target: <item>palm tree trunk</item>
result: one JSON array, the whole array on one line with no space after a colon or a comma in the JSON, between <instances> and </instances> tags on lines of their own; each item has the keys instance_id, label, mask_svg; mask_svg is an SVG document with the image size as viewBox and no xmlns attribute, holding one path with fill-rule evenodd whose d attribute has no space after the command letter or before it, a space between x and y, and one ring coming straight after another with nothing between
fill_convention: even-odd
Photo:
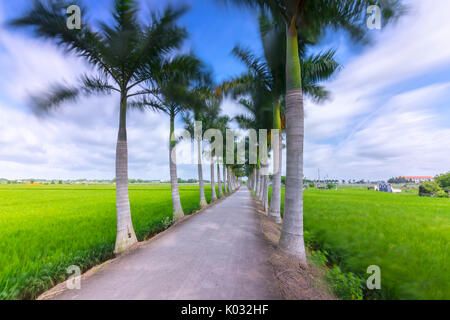
<instances>
[{"instance_id":1,"label":"palm tree trunk","mask_svg":"<svg viewBox=\"0 0 450 320\"><path fill-rule=\"evenodd\" d=\"M255 193L257 181L256 167L255 169L254 167L253 172L254 177L253 178L252 189Z\"/></svg>"},{"instance_id":2,"label":"palm tree trunk","mask_svg":"<svg viewBox=\"0 0 450 320\"><path fill-rule=\"evenodd\" d=\"M233 174L232 171L230 175L231 182L232 190L235 190L235 187Z\"/></svg>"},{"instance_id":3,"label":"palm tree trunk","mask_svg":"<svg viewBox=\"0 0 450 320\"><path fill-rule=\"evenodd\" d=\"M255 190L256 176L256 170L257 169L253 168L252 177L252 183L251 190L255 191L253 190Z\"/></svg>"},{"instance_id":4,"label":"palm tree trunk","mask_svg":"<svg viewBox=\"0 0 450 320\"><path fill-rule=\"evenodd\" d=\"M224 188L225 193L229 193L231 191L228 189L227 182L226 169L225 162L224 162L222 167L223 171Z\"/></svg>"},{"instance_id":5,"label":"palm tree trunk","mask_svg":"<svg viewBox=\"0 0 450 320\"><path fill-rule=\"evenodd\" d=\"M221 180L220 173L220 166L218 162L217 164L217 176L218 184L219 194L219 198L222 198L223 197L223 193Z\"/></svg>"},{"instance_id":6,"label":"palm tree trunk","mask_svg":"<svg viewBox=\"0 0 450 320\"><path fill-rule=\"evenodd\" d=\"M170 116L170 134L169 153L170 173L171 187L173 207L173 220L177 220L183 217L184 215L181 204L179 193L178 180L177 176L176 153L176 142L172 140L174 133L174 126L175 114L172 113Z\"/></svg>"},{"instance_id":7,"label":"palm tree trunk","mask_svg":"<svg viewBox=\"0 0 450 320\"><path fill-rule=\"evenodd\" d=\"M231 178L231 174L230 174L231 172L230 167L227 167L228 185L230 192L232 192L233 191Z\"/></svg>"},{"instance_id":8,"label":"palm tree trunk","mask_svg":"<svg viewBox=\"0 0 450 320\"><path fill-rule=\"evenodd\" d=\"M265 202L264 204L265 199L264 196L265 196L265 192L267 184L267 179L268 175L267 172L268 168L267 166L263 166L262 184L261 187L260 200L263 206L265 206Z\"/></svg>"},{"instance_id":9,"label":"palm tree trunk","mask_svg":"<svg viewBox=\"0 0 450 320\"><path fill-rule=\"evenodd\" d=\"M211 192L212 196L211 197L211 201L213 201L217 200L216 192L215 187L214 169L214 159L212 151L211 154L211 162L210 166L211 176Z\"/></svg>"},{"instance_id":10,"label":"palm tree trunk","mask_svg":"<svg viewBox=\"0 0 450 320\"><path fill-rule=\"evenodd\" d=\"M126 121L127 103L125 94L121 94L120 109L120 116L118 137L116 149L116 201L117 223L117 229L115 247L114 253L118 254L124 251L132 245L137 242L137 240L132 223L128 190L128 159L127 142Z\"/></svg>"},{"instance_id":11,"label":"palm tree trunk","mask_svg":"<svg viewBox=\"0 0 450 320\"><path fill-rule=\"evenodd\" d=\"M258 197L259 188L260 182L260 169L256 169L256 176L255 193L256 197Z\"/></svg>"},{"instance_id":12,"label":"palm tree trunk","mask_svg":"<svg viewBox=\"0 0 450 320\"><path fill-rule=\"evenodd\" d=\"M198 146L198 174L199 180L200 200L200 207L202 208L206 206L207 204L206 198L205 195L203 178L202 163L201 143L201 140L199 140L197 144Z\"/></svg>"},{"instance_id":13,"label":"palm tree trunk","mask_svg":"<svg viewBox=\"0 0 450 320\"><path fill-rule=\"evenodd\" d=\"M271 197L269 215L276 223L281 223L281 216L280 212L281 208L281 189L282 155L282 135L280 130L279 137L279 145L277 149L273 153L274 158L273 160L278 162L278 170L273 174L272 185Z\"/></svg>"},{"instance_id":14,"label":"palm tree trunk","mask_svg":"<svg viewBox=\"0 0 450 320\"><path fill-rule=\"evenodd\" d=\"M266 175L265 178L264 192L263 199L264 211L267 213L269 209L268 191L269 187L269 181L270 183L269 175Z\"/></svg>"},{"instance_id":15,"label":"palm tree trunk","mask_svg":"<svg viewBox=\"0 0 450 320\"><path fill-rule=\"evenodd\" d=\"M286 68L286 139L287 157L285 199L285 205L281 236L279 242L279 248L298 257L301 263L306 264L306 259L303 232L303 154L304 132L304 115L303 100L301 82L301 73L298 46L297 32L294 18L287 27Z\"/></svg>"}]
</instances>

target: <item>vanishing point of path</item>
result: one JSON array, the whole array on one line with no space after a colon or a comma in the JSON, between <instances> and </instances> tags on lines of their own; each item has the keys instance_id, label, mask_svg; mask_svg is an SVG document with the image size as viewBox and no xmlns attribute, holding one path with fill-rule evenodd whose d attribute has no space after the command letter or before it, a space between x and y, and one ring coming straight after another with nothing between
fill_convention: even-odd
<instances>
[{"instance_id":1,"label":"vanishing point of path","mask_svg":"<svg viewBox=\"0 0 450 320\"><path fill-rule=\"evenodd\" d=\"M53 299L263 299L281 299L281 295L271 267L268 262L268 248L263 236L250 191L243 187L235 193L227 198L171 228L156 238L106 264L86 279L81 281L81 290L66 290Z\"/></svg>"}]
</instances>

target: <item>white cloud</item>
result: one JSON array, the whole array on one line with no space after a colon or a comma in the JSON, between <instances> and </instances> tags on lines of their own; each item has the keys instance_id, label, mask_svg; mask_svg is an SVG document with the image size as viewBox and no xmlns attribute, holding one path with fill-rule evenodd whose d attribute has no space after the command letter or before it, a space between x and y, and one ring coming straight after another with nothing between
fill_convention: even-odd
<instances>
[{"instance_id":1,"label":"white cloud","mask_svg":"<svg viewBox=\"0 0 450 320\"><path fill-rule=\"evenodd\" d=\"M450 129L448 124L443 127L439 118L447 102L447 109L450 99L448 83L444 83L436 76L434 82L415 89L411 82L421 83L421 78L431 78L441 70L450 69L450 44L447 40L449 35L450 21L447 17L450 6L450 2L443 0L433 1L432 6L428 2L410 0L410 14L401 19L399 23L379 33L375 38L375 43L359 56L354 58L328 86L333 98L322 105L314 105L310 101L306 101L306 135L305 152L306 174L314 177L319 166L335 177L387 178L393 175L436 174L450 169L445 161L450 155ZM444 105L436 109L435 104Z\"/></svg>"}]
</instances>

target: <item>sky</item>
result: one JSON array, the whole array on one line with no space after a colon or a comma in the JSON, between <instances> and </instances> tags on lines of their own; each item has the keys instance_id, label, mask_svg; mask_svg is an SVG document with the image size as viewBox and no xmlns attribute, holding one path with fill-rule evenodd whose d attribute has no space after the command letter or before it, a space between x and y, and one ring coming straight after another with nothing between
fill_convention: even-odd
<instances>
[{"instance_id":1,"label":"sky","mask_svg":"<svg viewBox=\"0 0 450 320\"><path fill-rule=\"evenodd\" d=\"M330 93L330 99L320 105L305 99L305 176L315 179L319 168L322 177L341 179L360 179L383 180L396 176L434 175L450 171L450 40L450 2L446 0L408 0L409 12L396 23L380 30L371 31L372 45L363 48L354 46L343 33L327 34L318 48L335 48L342 69L324 84ZM73 82L84 72L89 72L90 68L85 62L60 50L50 42L37 39L29 32L14 30L4 27L5 21L18 15L31 4L31 0L0 1L0 178L15 179L35 178L58 179L110 179L114 177L115 148L118 123L118 95L85 98L74 103L68 103L46 117L38 116L29 108L30 95L44 91L52 83L62 81ZM240 74L245 69L230 53L235 44L242 44L258 54L262 53L255 13L241 8L228 7L213 0L187 0L191 8L180 20L180 25L186 27L190 35L182 50L192 50L210 66L218 82ZM129 111L128 120L129 178L169 179L168 152L169 118L163 114L152 112ZM108 20L112 0L84 1L90 10L86 21L92 22ZM142 19L152 10L161 10L169 1L149 0L141 1ZM177 175L182 178L197 178L197 165L180 164ZM225 99L222 112L231 116L244 112L233 100ZM209 168L204 168L204 177L209 179ZM175 125L180 129L183 125L179 120Z\"/></svg>"}]
</instances>

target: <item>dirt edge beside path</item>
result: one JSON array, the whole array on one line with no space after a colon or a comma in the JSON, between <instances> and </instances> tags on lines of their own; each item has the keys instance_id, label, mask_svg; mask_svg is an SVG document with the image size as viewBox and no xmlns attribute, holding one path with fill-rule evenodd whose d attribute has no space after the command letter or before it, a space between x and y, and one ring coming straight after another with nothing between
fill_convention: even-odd
<instances>
[{"instance_id":1,"label":"dirt edge beside path","mask_svg":"<svg viewBox=\"0 0 450 320\"><path fill-rule=\"evenodd\" d=\"M324 277L326 271L322 268L310 264L305 268L301 267L297 260L290 255L277 249L278 242L281 232L281 226L270 219L264 211L259 201L255 200L255 205L256 213L260 220L261 228L266 240L269 244L269 252L270 256L268 260L273 268L274 276L278 283L283 298L287 300L336 300L337 298L332 294Z\"/></svg>"}]
</instances>

